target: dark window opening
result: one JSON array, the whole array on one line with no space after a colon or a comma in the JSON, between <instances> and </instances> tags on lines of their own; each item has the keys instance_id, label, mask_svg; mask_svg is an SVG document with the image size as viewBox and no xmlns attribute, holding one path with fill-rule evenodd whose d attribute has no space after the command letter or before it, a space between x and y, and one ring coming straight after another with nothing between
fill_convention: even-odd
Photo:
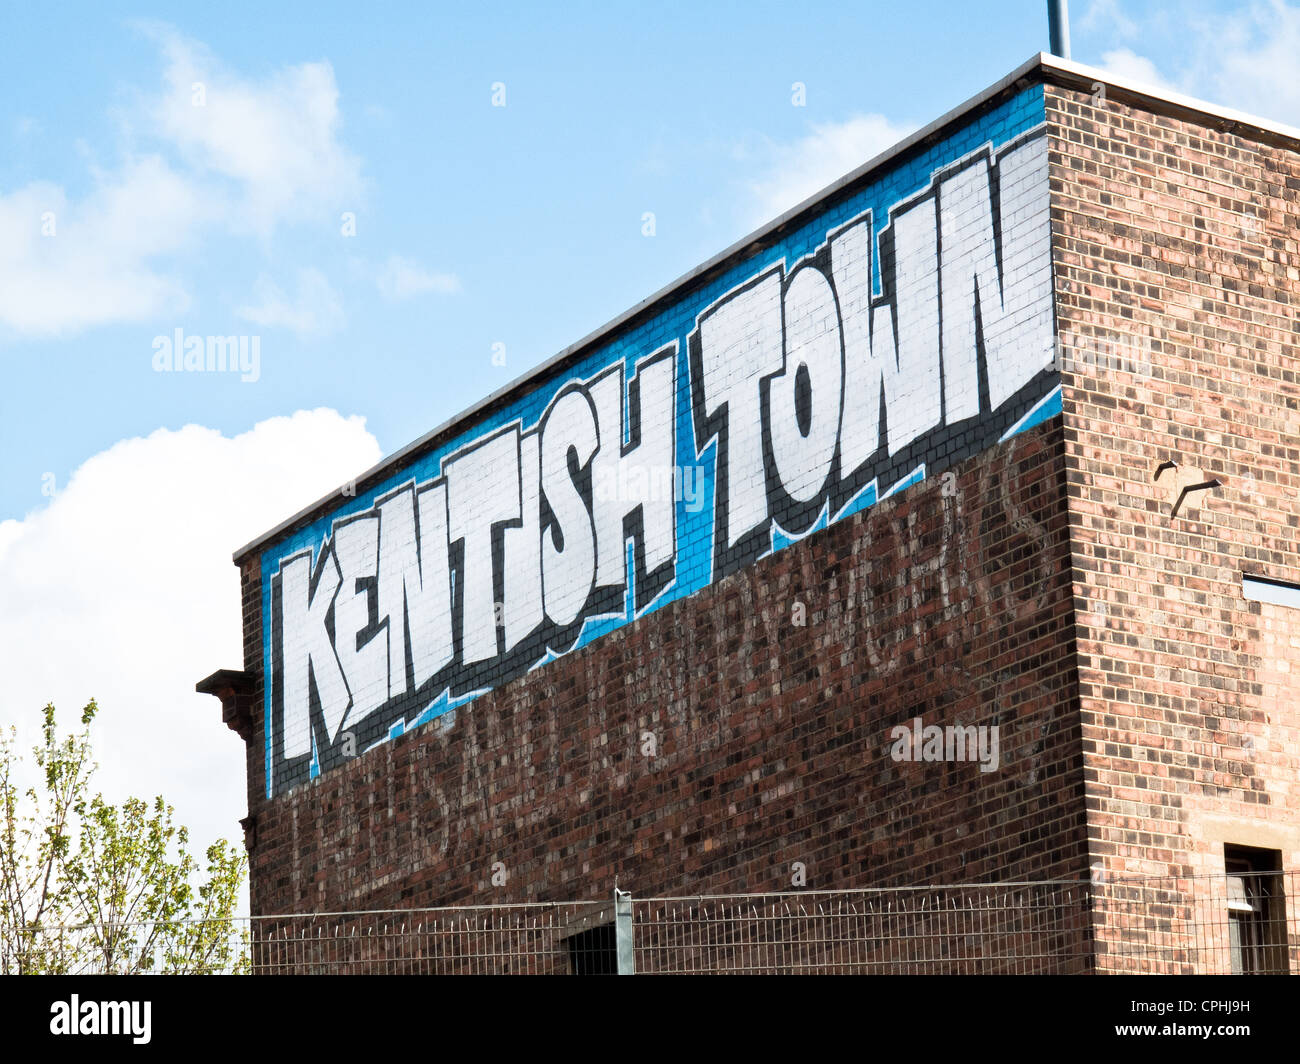
<instances>
[{"instance_id":1,"label":"dark window opening","mask_svg":"<svg viewBox=\"0 0 1300 1064\"><path fill-rule=\"evenodd\" d=\"M617 975L617 955L614 923L610 923L586 930L570 936L567 940L572 973L576 975Z\"/></svg>"},{"instance_id":2,"label":"dark window opening","mask_svg":"<svg viewBox=\"0 0 1300 1064\"><path fill-rule=\"evenodd\" d=\"M1281 855L1279 851L1227 845L1225 849L1225 866L1227 874L1227 896L1228 924L1232 974L1288 974L1285 898L1281 874Z\"/></svg>"}]
</instances>

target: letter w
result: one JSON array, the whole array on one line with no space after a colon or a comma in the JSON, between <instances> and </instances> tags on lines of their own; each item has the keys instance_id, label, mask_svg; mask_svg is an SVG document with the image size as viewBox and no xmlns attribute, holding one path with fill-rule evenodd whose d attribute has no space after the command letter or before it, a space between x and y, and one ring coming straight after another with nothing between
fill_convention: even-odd
<instances>
[{"instance_id":1,"label":"letter w","mask_svg":"<svg viewBox=\"0 0 1300 1064\"><path fill-rule=\"evenodd\" d=\"M937 276L934 267L934 201L928 198L898 212L893 224L896 261L893 296L900 332L896 341L893 312L887 303L872 305L872 224L869 215L831 237L831 268L842 324L846 376L841 439L843 475L854 473L886 442L880 423L882 388L888 419L888 452L893 455L940 419L937 302Z\"/></svg>"}]
</instances>

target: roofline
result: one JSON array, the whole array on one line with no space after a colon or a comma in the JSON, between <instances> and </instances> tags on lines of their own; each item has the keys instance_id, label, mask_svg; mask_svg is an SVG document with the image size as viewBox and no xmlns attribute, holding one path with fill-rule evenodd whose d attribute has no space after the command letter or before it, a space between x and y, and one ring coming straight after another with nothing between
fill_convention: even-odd
<instances>
[{"instance_id":1,"label":"roofline","mask_svg":"<svg viewBox=\"0 0 1300 1064\"><path fill-rule=\"evenodd\" d=\"M1035 83L1051 83L1092 93L1098 83L1105 85L1114 98L1143 105L1154 112L1191 119L1224 132L1238 133L1295 150L1300 147L1300 129L1122 77L1041 51L988 87L717 254L553 356L385 458L352 481L357 495L414 457L434 449L439 443L468 428L505 402L530 390L531 386L567 363L575 362L607 338L708 275L718 272L773 244L798 220L887 164L936 139L940 133L1013 90ZM234 551L233 560L237 565L269 543L322 514L340 495L343 485Z\"/></svg>"},{"instance_id":2,"label":"roofline","mask_svg":"<svg viewBox=\"0 0 1300 1064\"><path fill-rule=\"evenodd\" d=\"M1099 69L1046 53L1041 53L1030 63L1041 67L1045 80L1061 86L1092 92L1096 83L1101 83L1114 91L1110 95L1123 100L1156 105L1148 109L1173 117L1189 118L1222 132L1243 133L1253 139L1285 146L1293 150L1300 149L1300 128L1209 102L1126 77L1121 77Z\"/></svg>"}]
</instances>

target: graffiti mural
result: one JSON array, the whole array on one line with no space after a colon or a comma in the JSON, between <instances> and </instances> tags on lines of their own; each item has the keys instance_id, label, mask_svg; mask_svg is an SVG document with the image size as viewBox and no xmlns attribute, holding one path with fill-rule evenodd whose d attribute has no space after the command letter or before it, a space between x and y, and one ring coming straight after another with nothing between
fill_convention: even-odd
<instances>
[{"instance_id":1,"label":"graffiti mural","mask_svg":"<svg viewBox=\"0 0 1300 1064\"><path fill-rule=\"evenodd\" d=\"M1042 420L1060 409L1055 373L1047 170L1041 89L1030 89L965 130L819 213L792 234L610 340L561 375L542 379L514 405L262 552L267 683L267 789L276 794L469 700Z\"/></svg>"}]
</instances>

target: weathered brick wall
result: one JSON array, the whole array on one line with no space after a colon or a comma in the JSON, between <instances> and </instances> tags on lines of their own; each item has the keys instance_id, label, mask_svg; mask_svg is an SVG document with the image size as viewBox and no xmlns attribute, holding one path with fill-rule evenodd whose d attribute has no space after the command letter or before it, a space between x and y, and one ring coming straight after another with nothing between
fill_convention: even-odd
<instances>
[{"instance_id":1,"label":"weathered brick wall","mask_svg":"<svg viewBox=\"0 0 1300 1064\"><path fill-rule=\"evenodd\" d=\"M1059 412L1059 379L1048 362L1053 316L1046 140L1041 86L1011 83L721 256L615 322L239 551L240 563L259 552L263 653L260 661L267 720L265 792L272 796L337 769L364 751L732 573L922 477L930 477Z\"/></svg>"},{"instance_id":2,"label":"weathered brick wall","mask_svg":"<svg viewBox=\"0 0 1300 1064\"><path fill-rule=\"evenodd\" d=\"M1300 862L1300 621L1297 612L1244 599L1242 572L1300 582L1300 359L1297 355L1299 157L1296 150L1059 88L1047 91L1058 326L1084 357L1064 362L1063 403L1080 668L1081 720L1087 782L1090 860L1114 872L1153 874L1222 873L1225 841L1280 850L1287 868ZM1200 483L1218 477L1221 487L1197 494L1173 517L1169 477ZM1153 479L1166 459L1183 467Z\"/></svg>"},{"instance_id":3,"label":"weathered brick wall","mask_svg":"<svg viewBox=\"0 0 1300 1064\"><path fill-rule=\"evenodd\" d=\"M421 727L271 800L253 784L252 912L320 911L516 900L607 898L615 883L645 895L789 889L794 861L805 864L809 888L1079 876L1086 864L1061 426L1058 418L962 463L952 475L925 481ZM918 716L928 724L999 725L1001 767L984 774L976 764L892 761L890 729ZM250 774L260 781L263 698L254 697ZM261 632L248 632L248 667L259 662ZM245 600L260 603L253 563ZM504 886L491 882L497 861L507 873Z\"/></svg>"},{"instance_id":4,"label":"weathered brick wall","mask_svg":"<svg viewBox=\"0 0 1300 1064\"><path fill-rule=\"evenodd\" d=\"M1279 138L1150 113L1116 90L1110 99L1046 86L1054 305L1062 355L1062 415L975 455L985 439L948 441L925 457L928 479L714 582L454 710L284 791L266 786L265 579L283 545L243 558L246 669L255 676L248 764L253 912L265 913L608 897L614 882L644 895L790 889L794 862L806 866L808 888L1078 877L1095 865L1112 875L1222 874L1225 842L1280 850L1287 869L1300 863L1300 620L1294 611L1244 599L1242 572L1300 582L1300 391L1296 302L1300 292L1300 155ZM984 774L974 762L906 763L891 759L892 727L923 723L999 726L1001 767ZM1116 936L1132 944L1156 931L1150 905L1099 911L1094 930L1106 953ZM1194 897L1183 916L1222 921ZM1173 514L1180 490L1217 479L1219 486L1187 495Z\"/></svg>"}]
</instances>

